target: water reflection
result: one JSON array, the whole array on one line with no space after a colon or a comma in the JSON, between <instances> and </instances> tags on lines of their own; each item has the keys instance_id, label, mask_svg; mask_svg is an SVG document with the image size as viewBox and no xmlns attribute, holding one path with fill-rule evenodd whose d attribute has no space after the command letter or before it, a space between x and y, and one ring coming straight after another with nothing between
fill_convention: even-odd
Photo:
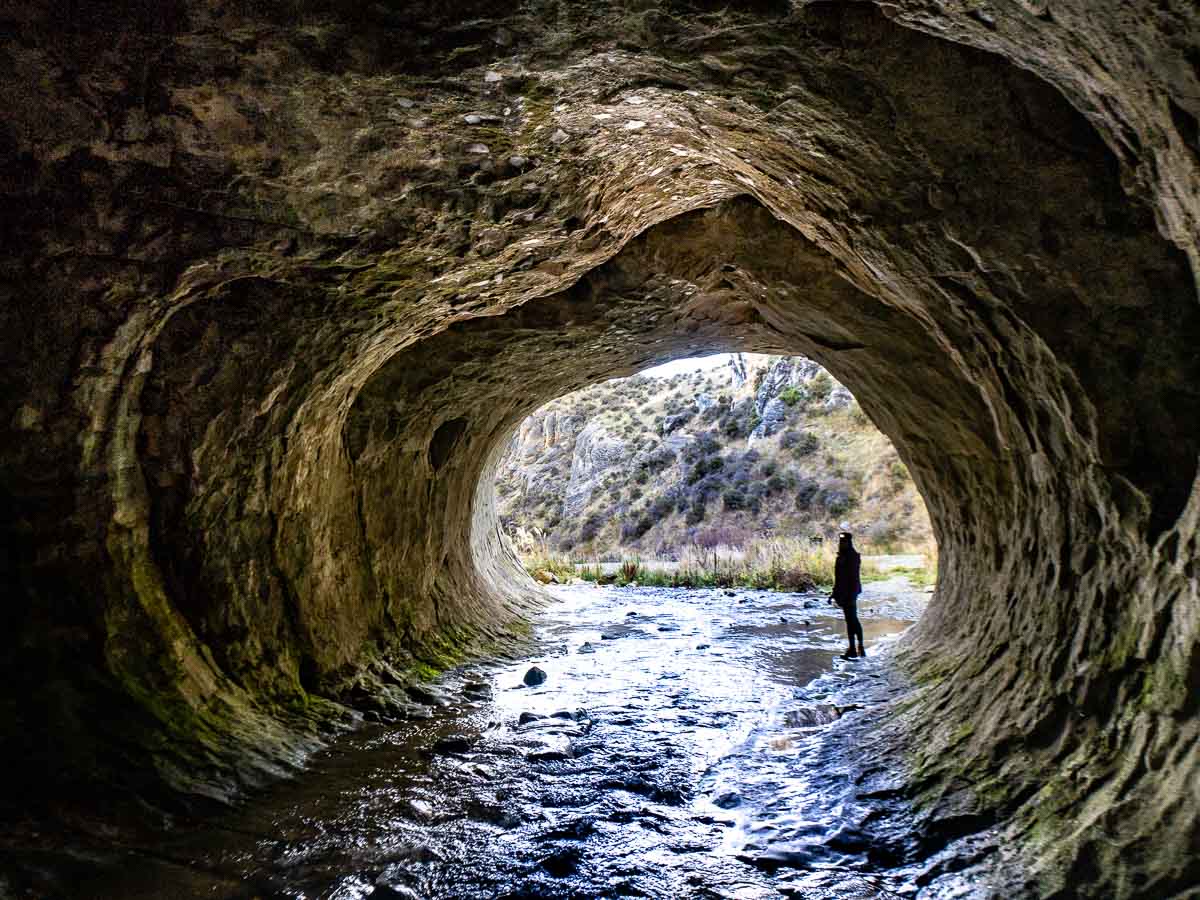
<instances>
[{"instance_id":1,"label":"water reflection","mask_svg":"<svg viewBox=\"0 0 1200 900\"><path fill-rule=\"evenodd\" d=\"M905 848L871 826L878 809L857 801L852 748L831 737L840 718L887 697L877 656L848 664L834 658L844 644L838 612L815 596L579 586L558 590L561 601L539 622L540 655L519 663L479 665L448 675L439 687L450 703L430 719L361 731L318 760L313 770L206 829L169 838L157 850L156 877L126 873L87 888L88 897L495 898L874 896L875 884L904 892L904 881L884 870L902 861ZM877 590L862 602L869 649L905 627L920 611L920 599L907 593L885 603ZM530 688L522 679L531 664L545 671L546 681Z\"/></svg>"}]
</instances>

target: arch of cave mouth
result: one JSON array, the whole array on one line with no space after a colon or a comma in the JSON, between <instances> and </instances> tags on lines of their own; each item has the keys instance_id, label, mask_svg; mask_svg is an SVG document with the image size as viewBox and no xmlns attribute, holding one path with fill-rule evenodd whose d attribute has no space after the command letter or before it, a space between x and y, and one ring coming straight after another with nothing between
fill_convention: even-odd
<instances>
[{"instance_id":1,"label":"arch of cave mouth","mask_svg":"<svg viewBox=\"0 0 1200 900\"><path fill-rule=\"evenodd\" d=\"M509 639L541 603L498 533L490 477L510 431L537 405L585 384L702 351L806 354L844 383L894 444L925 498L941 552L939 590L895 662L914 683L906 699L879 712L877 753L902 769L925 829L995 825L1009 854L989 875L1031 895L1177 896L1197 883L1195 778L1200 774L1200 603L1197 599L1200 151L1196 144L1200 19L1187 0L1135 1L1109 11L1086 0L965 5L951 2L566 4L529 0L501 13L473 1L360 7L298 0L284 14L210 0L178 0L152 7L98 2L67 17L37 2L6 13L0 158L4 279L0 465L3 696L12 801L25 810L47 793L104 809L107 797L235 797L302 761L355 699Z\"/></svg>"}]
</instances>

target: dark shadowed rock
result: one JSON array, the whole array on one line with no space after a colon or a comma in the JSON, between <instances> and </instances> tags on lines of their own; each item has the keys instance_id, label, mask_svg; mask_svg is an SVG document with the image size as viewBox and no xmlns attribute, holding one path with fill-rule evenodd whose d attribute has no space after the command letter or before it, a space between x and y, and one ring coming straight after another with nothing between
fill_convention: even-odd
<instances>
[{"instance_id":1,"label":"dark shadowed rock","mask_svg":"<svg viewBox=\"0 0 1200 900\"><path fill-rule=\"evenodd\" d=\"M527 670L523 678L524 684L528 686L536 686L545 682L548 676L546 672L537 666L534 666Z\"/></svg>"},{"instance_id":2,"label":"dark shadowed rock","mask_svg":"<svg viewBox=\"0 0 1200 900\"><path fill-rule=\"evenodd\" d=\"M464 754L470 752L478 738L465 736L447 736L436 741L432 748L433 752L440 754Z\"/></svg>"}]
</instances>

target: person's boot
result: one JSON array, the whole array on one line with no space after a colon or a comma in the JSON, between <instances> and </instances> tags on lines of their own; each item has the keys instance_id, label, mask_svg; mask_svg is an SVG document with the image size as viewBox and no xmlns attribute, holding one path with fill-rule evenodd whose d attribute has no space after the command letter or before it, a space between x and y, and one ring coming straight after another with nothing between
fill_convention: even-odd
<instances>
[{"instance_id":1,"label":"person's boot","mask_svg":"<svg viewBox=\"0 0 1200 900\"><path fill-rule=\"evenodd\" d=\"M865 648L860 640L858 648L858 656L864 658L866 657Z\"/></svg>"},{"instance_id":2,"label":"person's boot","mask_svg":"<svg viewBox=\"0 0 1200 900\"><path fill-rule=\"evenodd\" d=\"M848 648L846 652L841 655L841 658L849 660L850 659L855 659L858 655L855 651L853 643Z\"/></svg>"}]
</instances>

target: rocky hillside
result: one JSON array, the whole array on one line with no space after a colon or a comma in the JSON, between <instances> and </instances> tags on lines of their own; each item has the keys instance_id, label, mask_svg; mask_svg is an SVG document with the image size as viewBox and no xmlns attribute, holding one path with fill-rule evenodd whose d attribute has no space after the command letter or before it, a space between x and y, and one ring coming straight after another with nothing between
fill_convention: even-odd
<instances>
[{"instance_id":1,"label":"rocky hillside","mask_svg":"<svg viewBox=\"0 0 1200 900\"><path fill-rule=\"evenodd\" d=\"M924 543L931 535L924 504L890 442L866 418L848 391L817 364L804 358L736 354L722 367L662 377L643 375L607 381L550 402L522 423L499 467L496 484L499 511L508 533L536 530L552 549L585 555L630 550L644 554L672 555L685 545L742 544L761 537L829 535L844 521L871 543L883 547Z\"/></svg>"}]
</instances>

